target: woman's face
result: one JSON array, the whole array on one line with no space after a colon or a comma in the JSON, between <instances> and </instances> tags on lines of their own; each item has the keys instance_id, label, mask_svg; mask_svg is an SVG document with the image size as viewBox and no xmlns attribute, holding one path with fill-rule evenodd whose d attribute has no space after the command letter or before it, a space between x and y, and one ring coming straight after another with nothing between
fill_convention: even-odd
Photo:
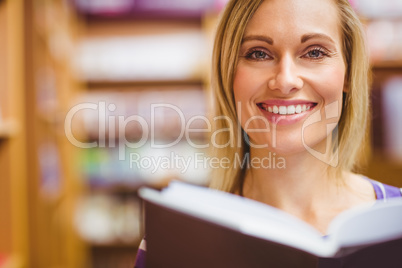
<instances>
[{"instance_id":1,"label":"woman's face","mask_svg":"<svg viewBox=\"0 0 402 268\"><path fill-rule=\"evenodd\" d=\"M255 145L261 146L285 155L303 151L308 146L323 153L326 147L326 140L328 135L335 127L340 117L342 106L342 93L345 89L345 65L342 52L342 40L340 24L337 8L332 0L266 0L261 5L249 22L246 28L239 53L239 59L234 80L234 93L239 120L243 128L247 132L251 142L251 148Z\"/></svg>"}]
</instances>

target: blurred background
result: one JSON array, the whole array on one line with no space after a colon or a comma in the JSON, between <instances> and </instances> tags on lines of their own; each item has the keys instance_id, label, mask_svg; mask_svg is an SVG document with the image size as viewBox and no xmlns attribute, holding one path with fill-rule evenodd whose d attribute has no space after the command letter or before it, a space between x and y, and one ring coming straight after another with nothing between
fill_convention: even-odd
<instances>
[{"instance_id":1,"label":"blurred background","mask_svg":"<svg viewBox=\"0 0 402 268\"><path fill-rule=\"evenodd\" d=\"M209 125L200 116L208 117L210 59L214 29L220 12L227 0L0 0L0 267L76 268L85 267L108 268L133 267L138 245L143 235L141 203L137 195L138 188L145 185L162 189L172 178L202 185L208 183L208 170L201 165L189 164L189 168L171 162L157 168L152 165L152 159L180 159L195 161L190 156L206 153L204 135L192 132L180 133L183 120L192 129L207 129ZM367 34L373 73L372 101L373 105L370 150L360 172L382 182L402 187L402 82L402 2L394 0L349 0L364 22ZM150 106L159 103L170 104L163 106ZM171 143L175 146L162 146Z\"/></svg>"}]
</instances>

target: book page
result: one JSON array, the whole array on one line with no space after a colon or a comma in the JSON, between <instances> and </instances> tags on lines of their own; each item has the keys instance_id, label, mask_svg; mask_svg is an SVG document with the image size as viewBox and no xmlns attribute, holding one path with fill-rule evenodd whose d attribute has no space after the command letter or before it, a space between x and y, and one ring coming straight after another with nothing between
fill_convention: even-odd
<instances>
[{"instance_id":1,"label":"book page","mask_svg":"<svg viewBox=\"0 0 402 268\"><path fill-rule=\"evenodd\" d=\"M386 201L388 202L379 201L352 209L351 209L340 214L330 225L329 230L331 243L336 244L337 249L349 247L369 245L397 239L402 237L402 199L398 198L393 199Z\"/></svg>"}]
</instances>

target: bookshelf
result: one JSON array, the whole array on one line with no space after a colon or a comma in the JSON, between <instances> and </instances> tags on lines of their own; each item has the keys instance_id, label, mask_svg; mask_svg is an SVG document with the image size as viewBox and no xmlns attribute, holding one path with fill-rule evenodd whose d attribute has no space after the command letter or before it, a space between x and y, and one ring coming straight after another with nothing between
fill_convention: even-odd
<instances>
[{"instance_id":1,"label":"bookshelf","mask_svg":"<svg viewBox=\"0 0 402 268\"><path fill-rule=\"evenodd\" d=\"M0 66L0 166L2 177L0 181L0 212L2 216L0 223L0 252L2 267L29 267L30 256L29 252L27 192L27 174L26 169L27 165L26 152L26 109L24 105L24 82L21 78L24 74L24 35L24 16L23 1L0 1L0 56L2 60Z\"/></svg>"},{"instance_id":2,"label":"bookshelf","mask_svg":"<svg viewBox=\"0 0 402 268\"><path fill-rule=\"evenodd\" d=\"M367 33L369 49L371 53L372 77L372 98L371 147L372 147L370 156L362 171L366 175L372 178L394 186L402 187L402 159L401 154L397 152L401 150L400 141L395 139L395 135L400 135L400 131L397 126L401 120L401 113L389 114L391 110L396 111L398 105L389 102L389 99L396 99L400 98L395 87L398 87L394 81L394 88L390 92L390 82L402 77L402 49L401 34L398 30L402 24L402 11L398 5L391 1L384 1L380 8L378 0L374 0L363 4L363 1L353 1L356 7L357 11L361 16ZM385 10L392 10L391 14ZM398 85L402 88L402 83Z\"/></svg>"},{"instance_id":3,"label":"bookshelf","mask_svg":"<svg viewBox=\"0 0 402 268\"><path fill-rule=\"evenodd\" d=\"M372 149L371 154L363 170L364 174L372 178L391 185L402 187L402 182L401 178L402 170L402 163L401 159L395 158L388 152L386 147L387 131L389 134L390 129L387 129L385 112L386 112L384 100L386 88L388 82L402 75L402 65L397 61L392 63L385 61L383 62L376 62L372 67L372 74L373 78L372 89L372 110L371 133L371 145Z\"/></svg>"},{"instance_id":4,"label":"bookshelf","mask_svg":"<svg viewBox=\"0 0 402 268\"><path fill-rule=\"evenodd\" d=\"M29 223L29 244L30 258L29 267L87 267L87 254L85 246L77 235L73 225L75 209L81 189L77 183L79 177L71 163L75 149L67 140L64 133L64 119L66 114L71 107L71 100L77 92L79 87L72 74L70 58L72 57L77 20L75 12L67 2L59 0L46 1L42 0L35 1L24 1L24 28L25 45L24 50L25 64L24 69L25 93L23 102L27 110L27 117L30 119L26 121L27 136L26 153L29 160L27 167L29 174L27 180L28 190L27 199Z\"/></svg>"},{"instance_id":5,"label":"bookshelf","mask_svg":"<svg viewBox=\"0 0 402 268\"><path fill-rule=\"evenodd\" d=\"M210 29L206 25L214 1L198 1L210 7L195 12L172 10L129 11L115 14L94 13L90 10L84 10L77 4L81 17L75 64L77 76L82 89L75 101L76 104L93 103L98 107L105 104L107 121L104 130L98 131L102 124L96 110L83 110L74 115L73 132L81 142L96 142L98 146L94 148L80 149L77 155L79 165L77 169L82 173L81 182L84 189L79 210L81 221L77 228L89 251L89 261L93 267L133 267L137 249L143 234L141 227L141 206L137 193L139 187L146 185L156 188L162 188L172 179L197 178L195 183L205 183L202 178L203 173L195 170L183 175L177 170L167 168L156 172L129 167L128 157L135 153L143 158L166 157L172 152L181 155L189 154L189 149L180 142L172 148L155 150L149 143L155 138L157 142L170 142L178 137L177 130L180 126L178 116L171 111L157 112L155 135L148 133L133 123L129 123L125 129L119 130L118 117L127 118L134 115L141 116L150 125L150 108L153 103L169 103L182 110L186 120L193 115L206 115L206 94L210 46L209 33ZM96 212L103 225L100 229L102 234L94 232L85 223L91 221L86 217ZM117 156L123 145L136 143L146 135L146 143L139 148L125 148L125 160L118 160ZM138 229L126 231L113 222L121 222ZM117 215L113 213L118 210L127 212ZM172 6L181 1L175 0L168 5ZM191 137L198 142L204 137ZM138 1L139 10L144 2ZM111 104L115 109L109 110ZM105 205L97 206L98 202ZM114 60L124 58L124 61Z\"/></svg>"}]
</instances>

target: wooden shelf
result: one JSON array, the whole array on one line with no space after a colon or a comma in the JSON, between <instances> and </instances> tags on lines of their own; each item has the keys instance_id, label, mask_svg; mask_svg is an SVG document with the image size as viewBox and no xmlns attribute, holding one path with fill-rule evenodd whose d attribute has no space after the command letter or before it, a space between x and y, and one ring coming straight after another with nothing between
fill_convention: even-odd
<instances>
[{"instance_id":1,"label":"wooden shelf","mask_svg":"<svg viewBox=\"0 0 402 268\"><path fill-rule=\"evenodd\" d=\"M89 242L89 245L93 248L106 249L110 248L117 249L132 249L136 250L138 247L141 241L142 240L138 240L128 243L119 242L103 243L93 243Z\"/></svg>"},{"instance_id":2,"label":"wooden shelf","mask_svg":"<svg viewBox=\"0 0 402 268\"><path fill-rule=\"evenodd\" d=\"M137 192L140 187L147 185L144 183L138 183L130 185L121 183L107 184L104 185L92 183L88 183L88 189L90 193L100 193L118 195L128 195L137 196Z\"/></svg>"},{"instance_id":3,"label":"wooden shelf","mask_svg":"<svg viewBox=\"0 0 402 268\"><path fill-rule=\"evenodd\" d=\"M373 62L372 65L372 69L401 69L402 71L402 60L399 60L395 61L385 61Z\"/></svg>"},{"instance_id":4,"label":"wooden shelf","mask_svg":"<svg viewBox=\"0 0 402 268\"><path fill-rule=\"evenodd\" d=\"M121 246L123 247L115 246L91 246L90 250L92 258L91 260L92 266L90 267L102 267L106 268L125 267L134 267L135 258L137 253L138 245L136 246Z\"/></svg>"},{"instance_id":5,"label":"wooden shelf","mask_svg":"<svg viewBox=\"0 0 402 268\"><path fill-rule=\"evenodd\" d=\"M117 89L124 89L131 90L134 88L149 88L153 87L164 88L170 88L174 87L178 89L182 89L186 90L189 87L198 87L202 88L204 84L201 78L199 79L193 78L195 79L175 80L158 80L138 81L140 80L134 81L86 81L80 82L85 85L88 90L93 90L112 89L110 88Z\"/></svg>"},{"instance_id":6,"label":"wooden shelf","mask_svg":"<svg viewBox=\"0 0 402 268\"><path fill-rule=\"evenodd\" d=\"M6 120L8 121L0 121L0 139L4 139L12 137L18 130L18 125L16 121L10 120Z\"/></svg>"},{"instance_id":7,"label":"wooden shelf","mask_svg":"<svg viewBox=\"0 0 402 268\"><path fill-rule=\"evenodd\" d=\"M402 162L400 161L390 159L386 154L378 150L374 150L371 157L368 161L364 168L363 173L371 178L385 183L393 186L402 187L402 180L400 174L402 174Z\"/></svg>"},{"instance_id":8,"label":"wooden shelf","mask_svg":"<svg viewBox=\"0 0 402 268\"><path fill-rule=\"evenodd\" d=\"M200 29L202 22L201 20L186 20L186 23L179 19L175 20L149 20L144 19L140 20L126 19L114 19L110 20L102 19L88 20L83 23L82 32L85 37L100 37L123 36L137 36L159 34L168 34L186 31L190 31Z\"/></svg>"}]
</instances>

